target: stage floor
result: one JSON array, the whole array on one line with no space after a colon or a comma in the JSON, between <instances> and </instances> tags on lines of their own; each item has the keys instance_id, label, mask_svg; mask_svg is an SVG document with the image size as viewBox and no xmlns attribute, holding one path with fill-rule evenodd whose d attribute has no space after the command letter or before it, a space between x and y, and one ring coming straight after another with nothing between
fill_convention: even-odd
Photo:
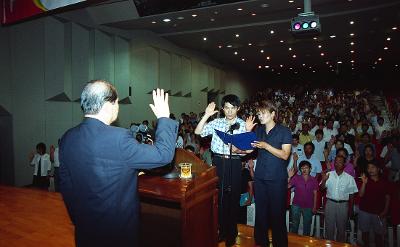
<instances>
[{"instance_id":1,"label":"stage floor","mask_svg":"<svg viewBox=\"0 0 400 247\"><path fill-rule=\"evenodd\" d=\"M354 246L346 243L341 243L319 239L311 237L297 235L292 233L288 233L288 246L293 247L319 247L324 246L337 247ZM238 225L239 235L235 246L246 247L254 247L253 231L253 227L245 225ZM220 242L218 247L225 247L225 242Z\"/></svg>"},{"instance_id":2,"label":"stage floor","mask_svg":"<svg viewBox=\"0 0 400 247\"><path fill-rule=\"evenodd\" d=\"M0 186L0 247L35 247L40 246L53 247L74 247L73 227L67 213L60 194L56 193L32 189ZM348 244L337 243L309 237L304 237L289 233L289 246L297 247L298 246L329 246L334 247L351 246ZM254 247L253 228L245 225L239 225L239 235L236 246L247 247ZM226 246L222 241L218 247Z\"/></svg>"}]
</instances>

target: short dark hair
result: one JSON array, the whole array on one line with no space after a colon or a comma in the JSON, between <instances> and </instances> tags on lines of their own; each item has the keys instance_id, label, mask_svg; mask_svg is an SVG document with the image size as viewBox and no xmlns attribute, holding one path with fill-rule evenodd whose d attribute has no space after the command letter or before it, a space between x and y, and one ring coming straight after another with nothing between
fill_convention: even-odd
<instances>
[{"instance_id":1,"label":"short dark hair","mask_svg":"<svg viewBox=\"0 0 400 247\"><path fill-rule=\"evenodd\" d=\"M309 166L310 170L312 167L312 166L310 162L306 160L304 160L300 162L299 165L299 169L300 169L304 166L306 165Z\"/></svg>"},{"instance_id":2,"label":"short dark hair","mask_svg":"<svg viewBox=\"0 0 400 247\"><path fill-rule=\"evenodd\" d=\"M342 147L344 148L340 148L336 150L336 154L337 156L340 151L341 151L345 152L346 156L346 158L347 158L349 154L346 148Z\"/></svg>"},{"instance_id":3,"label":"short dark hair","mask_svg":"<svg viewBox=\"0 0 400 247\"><path fill-rule=\"evenodd\" d=\"M38 150L43 150L41 151L46 152L46 145L45 144L41 142L42 143L38 143L36 146L37 151Z\"/></svg>"},{"instance_id":4,"label":"short dark hair","mask_svg":"<svg viewBox=\"0 0 400 247\"><path fill-rule=\"evenodd\" d=\"M322 129L318 129L315 131L315 135L321 134L323 137L324 134Z\"/></svg>"},{"instance_id":5,"label":"short dark hair","mask_svg":"<svg viewBox=\"0 0 400 247\"><path fill-rule=\"evenodd\" d=\"M194 153L195 152L195 148L191 145L187 145L184 149L188 151L190 151Z\"/></svg>"},{"instance_id":6,"label":"short dark hair","mask_svg":"<svg viewBox=\"0 0 400 247\"><path fill-rule=\"evenodd\" d=\"M81 107L84 114L95 114L99 113L105 102L109 102L113 103L118 99L117 93L115 88L112 84L107 81L103 80L93 80L88 82L84 88L81 94Z\"/></svg>"},{"instance_id":7,"label":"short dark hair","mask_svg":"<svg viewBox=\"0 0 400 247\"><path fill-rule=\"evenodd\" d=\"M292 137L292 139L295 139L299 140L299 135L297 134L293 134Z\"/></svg>"},{"instance_id":8,"label":"short dark hair","mask_svg":"<svg viewBox=\"0 0 400 247\"><path fill-rule=\"evenodd\" d=\"M304 150L306 146L311 146L314 153L315 147L315 146L312 142L308 142L304 144Z\"/></svg>"},{"instance_id":9,"label":"short dark hair","mask_svg":"<svg viewBox=\"0 0 400 247\"><path fill-rule=\"evenodd\" d=\"M225 105L225 103L229 103L234 106L239 107L240 107L241 102L240 101L239 97L233 94L229 94L227 95L226 95L222 98L221 103L221 107L224 107Z\"/></svg>"},{"instance_id":10,"label":"short dark hair","mask_svg":"<svg viewBox=\"0 0 400 247\"><path fill-rule=\"evenodd\" d=\"M263 100L258 102L257 102L255 106L256 110L259 111L263 112L264 111L268 111L270 113L275 112L275 117L278 117L278 110L275 104L268 100Z\"/></svg>"}]
</instances>

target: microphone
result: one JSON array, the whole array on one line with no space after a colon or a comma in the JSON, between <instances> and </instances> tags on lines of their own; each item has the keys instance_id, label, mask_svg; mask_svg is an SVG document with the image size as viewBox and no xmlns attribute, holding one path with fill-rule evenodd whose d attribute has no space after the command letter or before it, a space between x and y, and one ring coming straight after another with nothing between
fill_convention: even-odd
<instances>
[{"instance_id":1,"label":"microphone","mask_svg":"<svg viewBox=\"0 0 400 247\"><path fill-rule=\"evenodd\" d=\"M229 128L228 132L233 132L235 130L239 129L240 125L237 121L236 123L232 124Z\"/></svg>"}]
</instances>

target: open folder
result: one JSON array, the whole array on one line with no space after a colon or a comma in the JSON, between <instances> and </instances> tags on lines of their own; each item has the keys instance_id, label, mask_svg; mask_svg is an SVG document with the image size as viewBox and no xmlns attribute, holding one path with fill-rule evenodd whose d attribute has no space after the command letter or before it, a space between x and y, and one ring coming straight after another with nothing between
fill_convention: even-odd
<instances>
[{"instance_id":1,"label":"open folder","mask_svg":"<svg viewBox=\"0 0 400 247\"><path fill-rule=\"evenodd\" d=\"M218 136L225 144L229 144L231 143L236 147L241 150L249 150L254 149L251 145L251 143L257 140L256 134L253 132L247 132L239 134L229 134L215 129L216 132Z\"/></svg>"}]
</instances>

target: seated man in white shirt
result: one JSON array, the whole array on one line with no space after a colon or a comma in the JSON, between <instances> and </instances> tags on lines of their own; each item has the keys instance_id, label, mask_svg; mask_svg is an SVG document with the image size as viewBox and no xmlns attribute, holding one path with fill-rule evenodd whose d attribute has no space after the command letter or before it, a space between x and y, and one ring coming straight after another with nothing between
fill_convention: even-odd
<instances>
[{"instance_id":1,"label":"seated man in white shirt","mask_svg":"<svg viewBox=\"0 0 400 247\"><path fill-rule=\"evenodd\" d=\"M292 137L291 156L290 154L289 160L288 167L287 166L288 171L293 167L294 161L294 159L295 155L297 159L304 156L304 149L303 145L299 143L299 135L295 134L293 134Z\"/></svg>"},{"instance_id":2,"label":"seated man in white shirt","mask_svg":"<svg viewBox=\"0 0 400 247\"><path fill-rule=\"evenodd\" d=\"M315 158L317 158L320 162L324 162L325 160L324 154L324 150L326 147L326 142L327 141L323 140L323 131L322 129L318 129L317 131L316 129L315 135L316 139L311 142L313 143L315 148L314 153Z\"/></svg>"},{"instance_id":3,"label":"seated man in white shirt","mask_svg":"<svg viewBox=\"0 0 400 247\"><path fill-rule=\"evenodd\" d=\"M334 128L332 120L328 120L326 127L324 127L323 131L324 135L324 139L327 143L328 142L338 134L338 132L336 128Z\"/></svg>"},{"instance_id":4,"label":"seated man in white shirt","mask_svg":"<svg viewBox=\"0 0 400 247\"><path fill-rule=\"evenodd\" d=\"M382 117L378 117L377 122L378 123L374 126L376 139L380 140L383 133L384 132L389 132L390 130L389 126L387 126L384 122L384 118Z\"/></svg>"},{"instance_id":5,"label":"seated man in white shirt","mask_svg":"<svg viewBox=\"0 0 400 247\"><path fill-rule=\"evenodd\" d=\"M32 151L29 156L29 161L31 166L34 166L33 179L33 186L38 187L42 189L47 189L49 185L49 181L48 177L49 173L51 170L51 163L49 154L46 153L46 145L43 143L38 143L36 146L36 152L38 153L34 154Z\"/></svg>"},{"instance_id":6,"label":"seated man in white shirt","mask_svg":"<svg viewBox=\"0 0 400 247\"><path fill-rule=\"evenodd\" d=\"M344 172L345 160L343 156L336 156L335 161L335 170L322 174L322 180L320 184L320 190L327 189L326 198L327 196L327 202L325 208L326 232L326 238L330 240L335 240L335 225L337 232L336 241L345 242L345 234L347 219L352 216L353 200L353 194L359 191L358 190L354 178L350 175ZM350 215L348 214L349 210L348 209L350 207Z\"/></svg>"},{"instance_id":7,"label":"seated man in white shirt","mask_svg":"<svg viewBox=\"0 0 400 247\"><path fill-rule=\"evenodd\" d=\"M301 173L298 169L298 163L299 165L301 161L307 161L311 163L311 170L310 175L314 177L318 176L322 171L322 167L320 161L314 156L313 155L315 148L313 143L312 142L308 142L304 144L304 156L300 157L294 155L293 160L294 158L294 167L295 171L298 171L298 174L301 175Z\"/></svg>"}]
</instances>

